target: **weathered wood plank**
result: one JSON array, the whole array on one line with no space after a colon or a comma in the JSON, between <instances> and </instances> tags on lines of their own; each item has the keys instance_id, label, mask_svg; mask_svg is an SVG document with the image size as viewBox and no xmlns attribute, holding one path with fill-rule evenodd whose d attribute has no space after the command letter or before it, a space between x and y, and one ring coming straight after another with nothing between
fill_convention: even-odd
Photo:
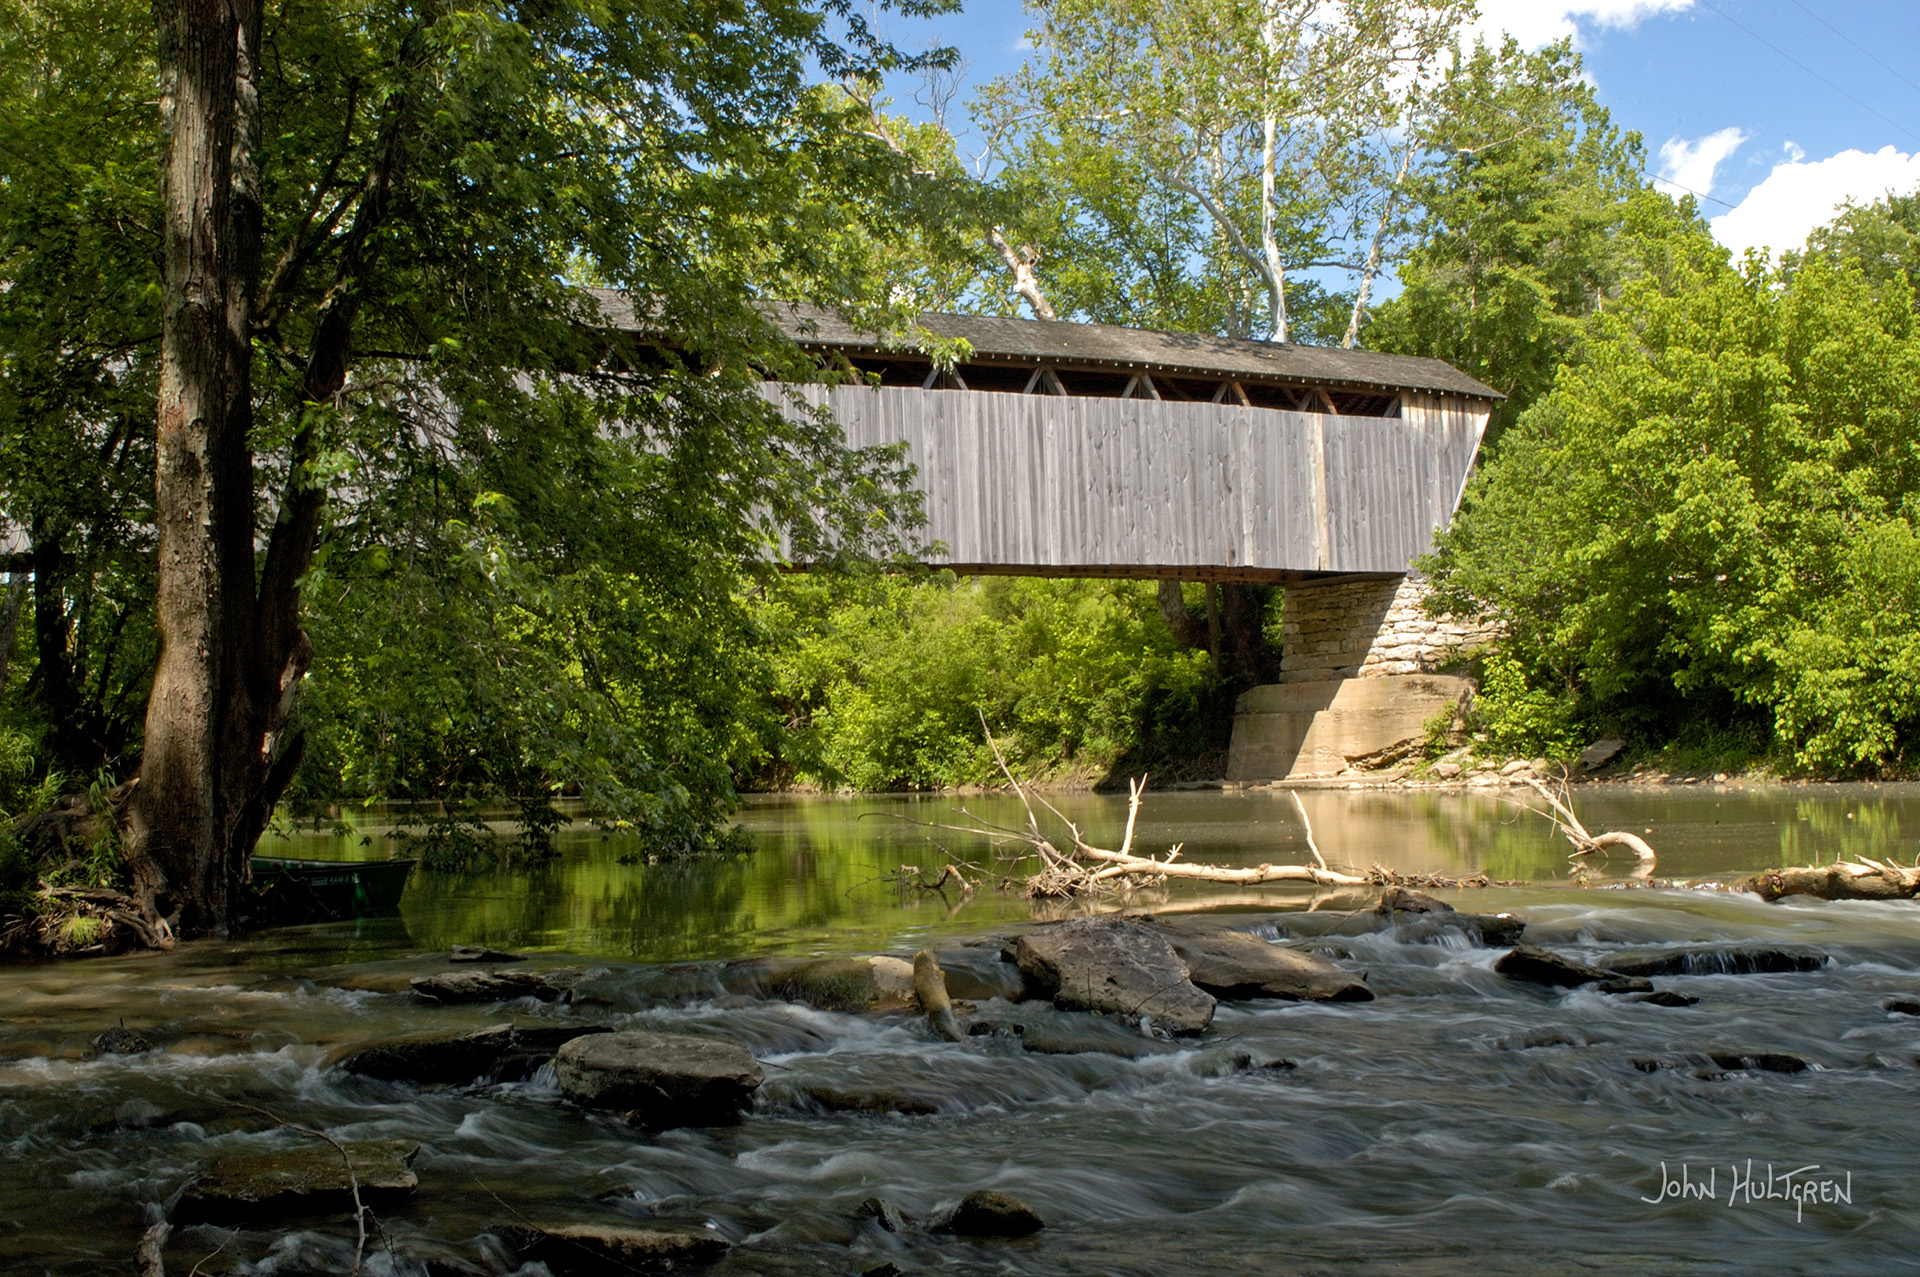
<instances>
[{"instance_id":1,"label":"weathered wood plank","mask_svg":"<svg viewBox=\"0 0 1920 1277\"><path fill-rule=\"evenodd\" d=\"M1046 573L1075 569L1118 575L1293 573L1320 571L1398 572L1431 547L1433 533L1454 510L1487 420L1486 404L1408 394L1397 418L1358 418L1220 404L1040 396L892 387L803 387L803 402L830 405L853 446L905 442L926 505L925 539L947 547L937 561L983 570Z\"/></svg>"}]
</instances>

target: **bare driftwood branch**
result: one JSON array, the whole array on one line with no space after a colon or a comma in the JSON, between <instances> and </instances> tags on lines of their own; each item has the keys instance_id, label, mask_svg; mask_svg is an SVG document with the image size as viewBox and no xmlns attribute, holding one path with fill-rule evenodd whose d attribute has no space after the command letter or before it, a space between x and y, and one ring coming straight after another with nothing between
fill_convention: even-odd
<instances>
[{"instance_id":1,"label":"bare driftwood branch","mask_svg":"<svg viewBox=\"0 0 1920 1277\"><path fill-rule=\"evenodd\" d=\"M1066 829L1071 850L1064 851L1044 835L1030 796L1013 774L982 715L983 732L1002 775L1022 803L1028 818L1025 832L990 825L966 812L978 827L943 825L937 827L985 835L1003 842L1019 842L1040 856L1043 868L1026 882L1029 897L1070 897L1156 884L1173 877L1223 883L1250 884L1293 881L1332 886L1366 886L1370 879L1330 871L1313 843L1309 825L1309 840L1317 865L1261 865L1249 868L1234 868L1179 861L1184 844L1171 847L1163 857L1141 856L1132 851L1138 815L1146 789L1146 777L1130 781L1128 819L1121 849L1116 851L1088 843L1077 824L1040 796L1038 800Z\"/></svg>"},{"instance_id":2,"label":"bare driftwood branch","mask_svg":"<svg viewBox=\"0 0 1920 1277\"><path fill-rule=\"evenodd\" d=\"M161 1220L150 1225L141 1236L136 1252L136 1263L139 1277L165 1277L165 1268L163 1252L172 1230L168 1222Z\"/></svg>"},{"instance_id":3,"label":"bare driftwood branch","mask_svg":"<svg viewBox=\"0 0 1920 1277\"><path fill-rule=\"evenodd\" d=\"M352 1277L358 1277L362 1269L367 1238L367 1220L371 1212L362 1201L358 1179L348 1150L343 1143L322 1131L286 1121L264 1108L252 1104L240 1103L238 1107L249 1109L266 1117L285 1129L323 1141L332 1146L342 1159L354 1206L354 1213L357 1230L356 1247L351 1271Z\"/></svg>"},{"instance_id":4,"label":"bare driftwood branch","mask_svg":"<svg viewBox=\"0 0 1920 1277\"><path fill-rule=\"evenodd\" d=\"M1525 804L1519 805L1549 818L1575 848L1570 858L1605 852L1610 847L1622 847L1632 851L1639 862L1633 876L1642 878L1651 876L1656 863L1656 852L1640 837L1629 832L1612 831L1594 835L1589 832L1574 813L1564 778L1557 794L1536 778L1527 777L1525 783L1546 801L1549 809L1544 812Z\"/></svg>"}]
</instances>

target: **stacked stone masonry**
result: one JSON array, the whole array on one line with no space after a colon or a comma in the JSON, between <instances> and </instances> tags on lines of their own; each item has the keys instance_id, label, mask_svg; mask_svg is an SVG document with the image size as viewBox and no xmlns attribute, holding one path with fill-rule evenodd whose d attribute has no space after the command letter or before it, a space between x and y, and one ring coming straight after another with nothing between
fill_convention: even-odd
<instances>
[{"instance_id":1,"label":"stacked stone masonry","mask_svg":"<svg viewBox=\"0 0 1920 1277\"><path fill-rule=\"evenodd\" d=\"M1286 587L1283 616L1282 683L1435 672L1498 636L1498 627L1487 622L1450 617L1428 617L1421 607L1429 586L1423 579L1407 576L1310 582Z\"/></svg>"}]
</instances>

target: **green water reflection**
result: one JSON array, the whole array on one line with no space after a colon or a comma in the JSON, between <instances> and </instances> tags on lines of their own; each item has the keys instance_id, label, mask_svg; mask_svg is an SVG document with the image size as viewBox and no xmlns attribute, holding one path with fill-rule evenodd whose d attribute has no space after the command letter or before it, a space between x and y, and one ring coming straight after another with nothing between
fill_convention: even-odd
<instances>
[{"instance_id":1,"label":"green water reflection","mask_svg":"<svg viewBox=\"0 0 1920 1277\"><path fill-rule=\"evenodd\" d=\"M1024 875L1026 862L1002 858L981 838L911 822L1023 824L1024 812L1012 797L887 796L848 798L776 796L752 800L740 815L758 851L735 859L656 865L621 863L633 847L578 824L559 838L560 856L542 867L461 874L415 872L401 903L402 947L436 948L475 943L654 961L702 959L771 951L820 952L895 947L985 931L1044 909L999 884ZM1660 852L1659 873L1674 878L1729 876L1772 866L1868 856L1911 864L1920 854L1920 786L1788 788L1587 789L1577 793L1579 811L1588 828L1641 831ZM1546 821L1496 794L1333 790L1299 794L1328 863L1357 870L1379 863L1401 871L1572 882L1566 847ZM1136 848L1157 853L1181 842L1186 859L1241 865L1308 860L1305 830L1290 794L1262 791L1151 794L1136 833ZM384 856L392 851L387 824L362 815L349 833L307 830L262 847L267 854L337 858ZM1126 815L1124 798L1078 793L1051 800L1097 844L1118 845ZM1176 882L1145 903L1305 902L1312 893L1288 888L1224 889ZM904 865L931 872L950 860L964 863L977 891L928 894L904 889L892 878ZM1594 865L1595 882L1626 874L1630 860Z\"/></svg>"}]
</instances>

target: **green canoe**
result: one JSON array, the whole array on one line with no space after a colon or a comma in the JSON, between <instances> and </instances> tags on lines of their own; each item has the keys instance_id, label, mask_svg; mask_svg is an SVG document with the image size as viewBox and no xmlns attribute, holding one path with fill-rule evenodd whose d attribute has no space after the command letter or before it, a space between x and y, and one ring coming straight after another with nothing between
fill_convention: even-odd
<instances>
[{"instance_id":1,"label":"green canoe","mask_svg":"<svg viewBox=\"0 0 1920 1277\"><path fill-rule=\"evenodd\" d=\"M262 911L274 923L340 920L395 914L408 877L417 863L414 857L381 861L329 861L256 856L251 859L253 886Z\"/></svg>"}]
</instances>

